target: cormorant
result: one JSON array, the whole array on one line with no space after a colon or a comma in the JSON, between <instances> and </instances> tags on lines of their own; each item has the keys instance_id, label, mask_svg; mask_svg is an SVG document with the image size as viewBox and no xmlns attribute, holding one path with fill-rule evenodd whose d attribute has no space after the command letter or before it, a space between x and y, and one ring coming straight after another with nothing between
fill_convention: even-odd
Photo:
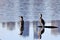
<instances>
[{"instance_id":1,"label":"cormorant","mask_svg":"<svg viewBox=\"0 0 60 40\"><path fill-rule=\"evenodd\" d=\"M20 25L20 31L21 31L20 35L22 35L24 30L24 23L23 16L19 17L21 18Z\"/></svg>"},{"instance_id":2,"label":"cormorant","mask_svg":"<svg viewBox=\"0 0 60 40\"><path fill-rule=\"evenodd\" d=\"M42 13L40 19L40 23L42 27L40 33L40 38L41 40L41 36L44 32L45 21L44 20L42 17Z\"/></svg>"}]
</instances>

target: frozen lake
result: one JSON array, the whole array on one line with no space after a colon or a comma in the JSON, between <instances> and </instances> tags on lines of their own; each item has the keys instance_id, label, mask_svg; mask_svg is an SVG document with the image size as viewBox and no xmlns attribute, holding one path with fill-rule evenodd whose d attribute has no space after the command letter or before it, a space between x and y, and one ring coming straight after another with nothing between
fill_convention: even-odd
<instances>
[{"instance_id":1,"label":"frozen lake","mask_svg":"<svg viewBox=\"0 0 60 40\"><path fill-rule=\"evenodd\" d=\"M1 22L0 25L0 40L38 40L38 38L35 33L37 32L34 33L34 31L33 22L29 22L28 21L24 22L26 23L24 26L25 28L22 36L18 34L20 33L19 26L19 22ZM55 26L59 27L59 28L52 28L54 29L49 28L45 28L45 31L43 35L42 34L42 39L40 40L60 40L60 28L59 26L60 26L59 24L60 22L56 21L52 21L51 23L46 23L47 27L49 24L50 26L55 24L53 23L57 23L56 24ZM35 34L35 35L34 36L34 34Z\"/></svg>"}]
</instances>

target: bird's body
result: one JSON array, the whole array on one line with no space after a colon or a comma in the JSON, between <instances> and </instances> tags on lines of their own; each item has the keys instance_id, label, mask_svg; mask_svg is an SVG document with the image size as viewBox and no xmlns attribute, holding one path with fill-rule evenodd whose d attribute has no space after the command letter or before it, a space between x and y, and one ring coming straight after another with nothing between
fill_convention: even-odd
<instances>
[{"instance_id":1,"label":"bird's body","mask_svg":"<svg viewBox=\"0 0 60 40\"><path fill-rule=\"evenodd\" d=\"M24 29L24 21L21 21L20 30L23 31Z\"/></svg>"},{"instance_id":2,"label":"bird's body","mask_svg":"<svg viewBox=\"0 0 60 40\"><path fill-rule=\"evenodd\" d=\"M42 18L40 19L43 26L45 25L45 22Z\"/></svg>"},{"instance_id":3,"label":"bird's body","mask_svg":"<svg viewBox=\"0 0 60 40\"><path fill-rule=\"evenodd\" d=\"M21 31L20 35L22 35L24 30L24 21L22 16L21 15L20 27L20 31Z\"/></svg>"},{"instance_id":4,"label":"bird's body","mask_svg":"<svg viewBox=\"0 0 60 40\"><path fill-rule=\"evenodd\" d=\"M42 15L41 13L40 21L41 27L42 25L40 32L40 38L41 40L41 35L44 33L45 29L44 30L45 22L43 18L42 19Z\"/></svg>"}]
</instances>

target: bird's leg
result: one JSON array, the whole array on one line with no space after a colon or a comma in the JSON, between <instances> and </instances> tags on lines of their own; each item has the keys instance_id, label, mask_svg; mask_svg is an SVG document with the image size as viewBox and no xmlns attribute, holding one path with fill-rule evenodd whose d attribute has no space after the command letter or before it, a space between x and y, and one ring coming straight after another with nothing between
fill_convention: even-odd
<instances>
[{"instance_id":1,"label":"bird's leg","mask_svg":"<svg viewBox=\"0 0 60 40\"><path fill-rule=\"evenodd\" d=\"M44 28L43 24L41 30L39 30L38 35L39 39L41 39L41 32Z\"/></svg>"},{"instance_id":2,"label":"bird's leg","mask_svg":"<svg viewBox=\"0 0 60 40\"><path fill-rule=\"evenodd\" d=\"M41 39L41 30L39 28L38 35L39 39Z\"/></svg>"}]
</instances>

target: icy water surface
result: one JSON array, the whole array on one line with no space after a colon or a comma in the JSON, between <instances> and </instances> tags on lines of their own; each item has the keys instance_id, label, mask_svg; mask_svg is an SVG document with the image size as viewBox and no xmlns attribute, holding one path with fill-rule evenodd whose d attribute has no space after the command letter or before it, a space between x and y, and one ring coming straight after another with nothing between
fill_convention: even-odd
<instances>
[{"instance_id":1,"label":"icy water surface","mask_svg":"<svg viewBox=\"0 0 60 40\"><path fill-rule=\"evenodd\" d=\"M25 28L22 36L18 34L20 33L20 26L19 26L19 22L2 22L0 23L0 40L38 40L38 35L37 35L37 31L35 31L35 28L34 25L33 25L34 23L33 22L29 22L27 21L25 22L26 24L24 24L24 27ZM50 26L54 24L54 22L57 24L55 26L59 27L59 28L53 28L52 30L51 28L45 28L45 32L42 34L42 37L41 40L60 40L60 27L59 27L59 24L60 22L57 21L52 21L51 23L46 23L47 26L51 25ZM36 30L37 30L37 29Z\"/></svg>"}]
</instances>

